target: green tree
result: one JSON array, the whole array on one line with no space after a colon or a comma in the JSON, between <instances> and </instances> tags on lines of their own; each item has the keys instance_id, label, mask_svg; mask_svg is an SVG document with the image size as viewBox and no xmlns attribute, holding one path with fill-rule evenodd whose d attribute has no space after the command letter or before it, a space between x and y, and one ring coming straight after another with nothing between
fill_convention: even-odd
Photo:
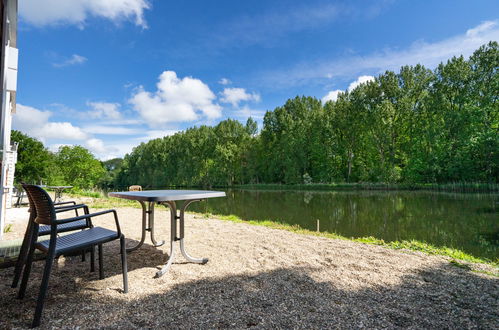
<instances>
[{"instance_id":1,"label":"green tree","mask_svg":"<svg viewBox=\"0 0 499 330\"><path fill-rule=\"evenodd\" d=\"M123 161L123 159L121 158L114 158L103 162L102 163L104 167L107 171L116 171L120 169L122 165Z\"/></svg>"},{"instance_id":2,"label":"green tree","mask_svg":"<svg viewBox=\"0 0 499 330\"><path fill-rule=\"evenodd\" d=\"M15 174L15 181L18 183L22 182L31 183L38 183L49 180L50 175L49 168L53 160L50 152L44 147L43 143L22 133L19 131L13 130L11 133L11 141L18 143L17 160Z\"/></svg>"},{"instance_id":3,"label":"green tree","mask_svg":"<svg viewBox=\"0 0 499 330\"><path fill-rule=\"evenodd\" d=\"M77 188L86 189L95 187L101 178L105 175L106 171L100 161L96 159L88 150L81 146L61 146L55 156L55 162L60 171L65 184L73 186Z\"/></svg>"},{"instance_id":4,"label":"green tree","mask_svg":"<svg viewBox=\"0 0 499 330\"><path fill-rule=\"evenodd\" d=\"M473 172L480 175L479 180L486 181L493 181L497 182L499 178L499 77L498 73L499 67L499 43L495 41L481 47L471 56L469 61L471 68L470 96L473 101L472 108L472 113L474 120L474 130L470 142L466 157L474 160Z\"/></svg>"},{"instance_id":5,"label":"green tree","mask_svg":"<svg viewBox=\"0 0 499 330\"><path fill-rule=\"evenodd\" d=\"M100 180L99 185L102 189L103 188L107 189L115 187L115 184L117 176L121 169L123 163L123 159L121 158L115 158L102 162L103 167L105 168L106 172Z\"/></svg>"},{"instance_id":6,"label":"green tree","mask_svg":"<svg viewBox=\"0 0 499 330\"><path fill-rule=\"evenodd\" d=\"M258 125L256 121L251 117L250 116L247 120L245 127L245 128L247 132L250 136L255 136L257 133L258 129Z\"/></svg>"}]
</instances>

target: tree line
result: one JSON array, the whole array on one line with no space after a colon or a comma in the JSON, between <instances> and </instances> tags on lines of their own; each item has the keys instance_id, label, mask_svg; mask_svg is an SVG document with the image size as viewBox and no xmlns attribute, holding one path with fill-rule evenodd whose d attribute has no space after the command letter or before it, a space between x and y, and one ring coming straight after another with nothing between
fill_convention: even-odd
<instances>
[{"instance_id":1,"label":"tree line","mask_svg":"<svg viewBox=\"0 0 499 330\"><path fill-rule=\"evenodd\" d=\"M388 71L350 91L340 93L337 100L324 103L314 97L298 97L288 100L284 105L266 113L260 134L256 134L256 123L250 117L245 125L230 118L213 127L202 126L141 144L124 158L122 168L116 176L115 185L122 186L133 184L155 187L166 186L205 186L259 183L282 183L286 184L348 182L425 183L471 182L497 182L499 174L499 110L498 106L499 88L498 68L499 64L498 42L491 42L476 50L470 58L454 57L431 71L421 65L402 67L398 73Z\"/></svg>"},{"instance_id":2,"label":"tree line","mask_svg":"<svg viewBox=\"0 0 499 330\"><path fill-rule=\"evenodd\" d=\"M149 188L171 186L228 186L242 184L277 183L290 184L356 182L419 183L480 182L497 183L499 176L499 76L499 47L497 42L491 42L476 50L470 58L454 57L433 70L420 65L402 67L398 73L388 71L350 91L341 92L336 100L323 103L316 98L303 96L290 99L282 106L266 112L260 132L255 121L250 117L244 125L237 120L227 119L214 126L202 126L190 128L182 132L140 144L122 159L100 162L82 146L62 147L55 153L48 152L42 143L15 131L12 139L19 142L19 158L16 170L18 180L37 182L43 179L50 184L68 184L83 188L96 187L121 189L135 183Z\"/></svg>"}]
</instances>

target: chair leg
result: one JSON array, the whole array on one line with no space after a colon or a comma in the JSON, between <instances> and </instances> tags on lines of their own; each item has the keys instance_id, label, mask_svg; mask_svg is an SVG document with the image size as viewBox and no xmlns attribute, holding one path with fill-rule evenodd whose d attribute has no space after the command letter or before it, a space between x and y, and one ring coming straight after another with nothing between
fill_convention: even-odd
<instances>
[{"instance_id":1,"label":"chair leg","mask_svg":"<svg viewBox=\"0 0 499 330\"><path fill-rule=\"evenodd\" d=\"M20 287L18 294L18 299L23 299L25 294L26 289L30 273L34 255L35 248L33 240L33 237L32 237L29 244L29 248L28 257L25 265ZM31 236L35 236L37 235L33 235Z\"/></svg>"},{"instance_id":2,"label":"chair leg","mask_svg":"<svg viewBox=\"0 0 499 330\"><path fill-rule=\"evenodd\" d=\"M100 244L98 245L99 261L99 279L103 279L104 278L103 261L103 248L102 244Z\"/></svg>"},{"instance_id":3,"label":"chair leg","mask_svg":"<svg viewBox=\"0 0 499 330\"><path fill-rule=\"evenodd\" d=\"M90 259L91 257L90 264L90 270L91 272L95 272L95 248L92 246L90 250Z\"/></svg>"},{"instance_id":4,"label":"chair leg","mask_svg":"<svg viewBox=\"0 0 499 330\"><path fill-rule=\"evenodd\" d=\"M42 312L43 311L44 303L45 298L48 287L49 279L54 258L54 254L47 256L46 263L44 271L41 285L34 317L32 327L36 327L40 325L40 321Z\"/></svg>"},{"instance_id":5,"label":"chair leg","mask_svg":"<svg viewBox=\"0 0 499 330\"><path fill-rule=\"evenodd\" d=\"M17 262L16 262L13 281L11 285L12 288L16 288L18 284L23 268L26 263L27 256L29 251L29 244L31 240L33 233L31 226L31 221L28 225L21 247Z\"/></svg>"},{"instance_id":6,"label":"chair leg","mask_svg":"<svg viewBox=\"0 0 499 330\"><path fill-rule=\"evenodd\" d=\"M128 293L128 286L127 267L127 259L126 252L125 239L124 235L121 235L120 239L121 251L121 255L122 267L123 277L124 293Z\"/></svg>"}]
</instances>

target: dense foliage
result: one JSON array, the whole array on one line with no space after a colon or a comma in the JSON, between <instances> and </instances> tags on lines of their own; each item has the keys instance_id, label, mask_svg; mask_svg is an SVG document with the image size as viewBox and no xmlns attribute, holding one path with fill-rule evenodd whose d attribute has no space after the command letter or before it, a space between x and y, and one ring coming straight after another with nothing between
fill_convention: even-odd
<instances>
[{"instance_id":1,"label":"dense foliage","mask_svg":"<svg viewBox=\"0 0 499 330\"><path fill-rule=\"evenodd\" d=\"M93 188L101 181L106 172L101 162L94 157L92 153L83 147L76 145L78 146L61 146L55 156L55 165L54 174L58 175L59 182L56 184L62 184L69 185L83 189ZM51 178L55 179L55 176Z\"/></svg>"},{"instance_id":2,"label":"dense foliage","mask_svg":"<svg viewBox=\"0 0 499 330\"><path fill-rule=\"evenodd\" d=\"M51 163L52 157L51 153L44 147L43 143L20 132L15 130L11 131L11 141L18 144L17 161L15 171L15 178L17 182L39 183L46 180L49 175L49 168Z\"/></svg>"},{"instance_id":3,"label":"dense foliage","mask_svg":"<svg viewBox=\"0 0 499 330\"><path fill-rule=\"evenodd\" d=\"M121 170L116 177L116 186L138 184L148 187L175 185L197 185L202 186L259 183L400 182L408 183L477 182L498 182L499 172L499 101L499 51L497 41L481 47L467 60L462 57L454 57L432 71L421 65L402 67L399 73L388 71L352 90L340 94L337 100L325 103L311 97L298 97L288 100L284 105L266 113L261 133L257 136L255 122L250 118L245 126L234 120L226 120L213 127L204 126L191 128L183 132L141 144L125 157Z\"/></svg>"},{"instance_id":4,"label":"dense foliage","mask_svg":"<svg viewBox=\"0 0 499 330\"><path fill-rule=\"evenodd\" d=\"M96 159L88 150L80 146L62 146L56 153L52 153L44 147L43 143L20 132L14 130L11 134L12 141L18 143L18 160L16 164L15 181L18 183L22 182L53 185L70 185L76 188L81 189L93 188L105 178L106 170L101 162Z\"/></svg>"},{"instance_id":5,"label":"dense foliage","mask_svg":"<svg viewBox=\"0 0 499 330\"><path fill-rule=\"evenodd\" d=\"M113 188L118 174L121 170L122 162L123 164L123 159L121 158L115 158L102 162L102 164L106 171L103 177L100 178L99 186L102 188L107 189Z\"/></svg>"}]
</instances>

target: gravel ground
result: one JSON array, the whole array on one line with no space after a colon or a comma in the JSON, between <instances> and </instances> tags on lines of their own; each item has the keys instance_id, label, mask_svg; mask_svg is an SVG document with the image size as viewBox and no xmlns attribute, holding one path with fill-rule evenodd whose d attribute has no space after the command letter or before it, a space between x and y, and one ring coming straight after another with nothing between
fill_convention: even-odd
<instances>
[{"instance_id":1,"label":"gravel ground","mask_svg":"<svg viewBox=\"0 0 499 330\"><path fill-rule=\"evenodd\" d=\"M168 274L158 279L152 278L167 258L168 247L153 248L148 237L142 249L128 254L130 292L123 295L118 241L105 245L105 280L98 280L98 272L89 273L89 264L78 257L61 257L54 265L42 320L41 328L349 328L499 328L499 278L454 267L446 258L429 256L414 252L393 250L378 246L298 234L256 226L188 215L186 221L186 247L191 255L211 259L206 265L186 263L179 253ZM24 328L30 325L33 315L44 263L36 262L33 268L25 299L21 301L15 299L17 290L10 288L13 269L0 269L0 328ZM141 210L121 207L118 212L123 230L129 241L139 239ZM156 207L157 239L169 237L169 215L164 208ZM22 237L25 224L16 220L6 239ZM113 218L107 216L94 219L94 224L113 228Z\"/></svg>"}]
</instances>

